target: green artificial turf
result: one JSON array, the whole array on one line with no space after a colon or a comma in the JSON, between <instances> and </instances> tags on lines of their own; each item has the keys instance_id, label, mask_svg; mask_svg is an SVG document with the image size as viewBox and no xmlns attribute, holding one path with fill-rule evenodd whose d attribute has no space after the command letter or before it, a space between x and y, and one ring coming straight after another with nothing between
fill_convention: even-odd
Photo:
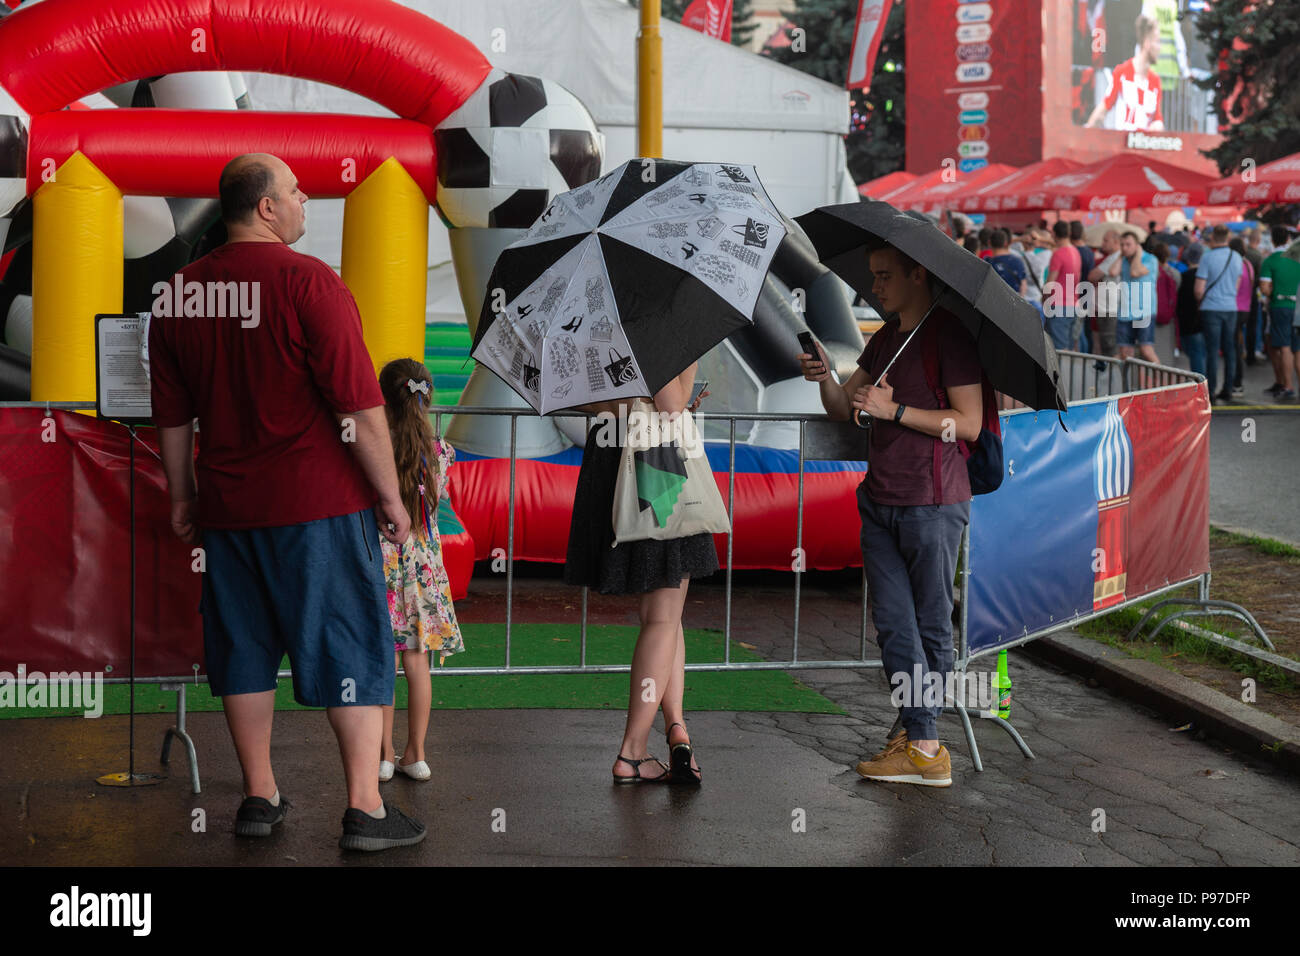
<instances>
[{"instance_id":1,"label":"green artificial turf","mask_svg":"<svg viewBox=\"0 0 1300 956\"><path fill-rule=\"evenodd\" d=\"M433 675L433 708L438 709L624 709L628 704L628 674L518 675L455 675L456 668L504 665L505 624L471 624L462 626L467 651L448 658L445 672ZM782 671L715 672L686 672L685 708L689 711L773 711L844 714L840 707ZM512 627L511 666L575 665L579 662L580 634L575 624L522 624ZM588 630L587 664L624 664L630 662L637 630L626 626L591 626ZM720 661L724 652L721 632L690 629L685 631L688 664ZM136 713L174 712L177 695L161 691L156 684L138 684L135 690ZM194 712L220 710L220 701L210 695L207 684L195 684L187 690L187 709ZM0 707L0 718L81 715L81 709ZM128 687L121 685L104 686L104 714L128 713ZM304 710L293 700L291 679L280 680L276 696L276 710ZM732 641L732 662L758 661L762 658ZM397 707L406 707L406 681L397 679Z\"/></svg>"}]
</instances>

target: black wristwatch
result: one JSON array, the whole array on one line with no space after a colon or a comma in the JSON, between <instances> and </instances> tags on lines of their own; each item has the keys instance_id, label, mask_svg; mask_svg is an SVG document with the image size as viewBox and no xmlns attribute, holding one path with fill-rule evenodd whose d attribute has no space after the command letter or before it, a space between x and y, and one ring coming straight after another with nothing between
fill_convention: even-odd
<instances>
[{"instance_id":1,"label":"black wristwatch","mask_svg":"<svg viewBox=\"0 0 1300 956\"><path fill-rule=\"evenodd\" d=\"M897 423L901 423L901 418L907 406L905 404L899 403L893 420Z\"/></svg>"}]
</instances>

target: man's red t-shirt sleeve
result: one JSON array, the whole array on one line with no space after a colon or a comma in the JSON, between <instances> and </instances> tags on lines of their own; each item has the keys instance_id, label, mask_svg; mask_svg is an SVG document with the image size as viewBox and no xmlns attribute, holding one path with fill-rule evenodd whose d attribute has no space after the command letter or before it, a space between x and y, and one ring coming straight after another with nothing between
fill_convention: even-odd
<instances>
[{"instance_id":1,"label":"man's red t-shirt sleeve","mask_svg":"<svg viewBox=\"0 0 1300 956\"><path fill-rule=\"evenodd\" d=\"M148 341L152 418L155 427L175 427L188 424L196 417L192 398L171 350L166 342L161 322L156 315L150 322Z\"/></svg>"},{"instance_id":2,"label":"man's red t-shirt sleeve","mask_svg":"<svg viewBox=\"0 0 1300 956\"><path fill-rule=\"evenodd\" d=\"M308 302L300 311L300 319L307 342L307 361L314 381L326 402L334 412L344 413L382 406L384 402L363 337L359 313L350 293L343 287L329 290Z\"/></svg>"}]
</instances>

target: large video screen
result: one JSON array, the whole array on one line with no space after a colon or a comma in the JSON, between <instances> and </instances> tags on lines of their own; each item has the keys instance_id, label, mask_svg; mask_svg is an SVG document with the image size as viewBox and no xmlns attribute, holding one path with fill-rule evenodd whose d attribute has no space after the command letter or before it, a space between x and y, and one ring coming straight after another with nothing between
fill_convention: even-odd
<instances>
[{"instance_id":1,"label":"large video screen","mask_svg":"<svg viewBox=\"0 0 1300 956\"><path fill-rule=\"evenodd\" d=\"M1211 92L1198 87L1194 81L1211 75L1210 53L1196 34L1196 18L1209 7L1210 0L1067 0L1072 6L1072 85L1073 121L1078 126L1126 131L1217 133L1218 125L1212 106Z\"/></svg>"}]
</instances>

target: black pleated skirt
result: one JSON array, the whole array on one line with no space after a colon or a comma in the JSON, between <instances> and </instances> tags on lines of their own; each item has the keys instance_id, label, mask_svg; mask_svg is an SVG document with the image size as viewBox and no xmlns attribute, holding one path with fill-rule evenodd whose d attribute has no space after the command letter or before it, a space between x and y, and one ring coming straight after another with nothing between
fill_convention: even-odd
<instances>
[{"instance_id":1,"label":"black pleated skirt","mask_svg":"<svg viewBox=\"0 0 1300 956\"><path fill-rule=\"evenodd\" d=\"M683 578L708 576L719 569L713 534L704 533L676 539L634 541L613 547L612 510L621 449L617 447L601 447L594 429L589 435L576 488L564 576L566 583L593 588L604 594L630 595L679 586Z\"/></svg>"}]
</instances>

